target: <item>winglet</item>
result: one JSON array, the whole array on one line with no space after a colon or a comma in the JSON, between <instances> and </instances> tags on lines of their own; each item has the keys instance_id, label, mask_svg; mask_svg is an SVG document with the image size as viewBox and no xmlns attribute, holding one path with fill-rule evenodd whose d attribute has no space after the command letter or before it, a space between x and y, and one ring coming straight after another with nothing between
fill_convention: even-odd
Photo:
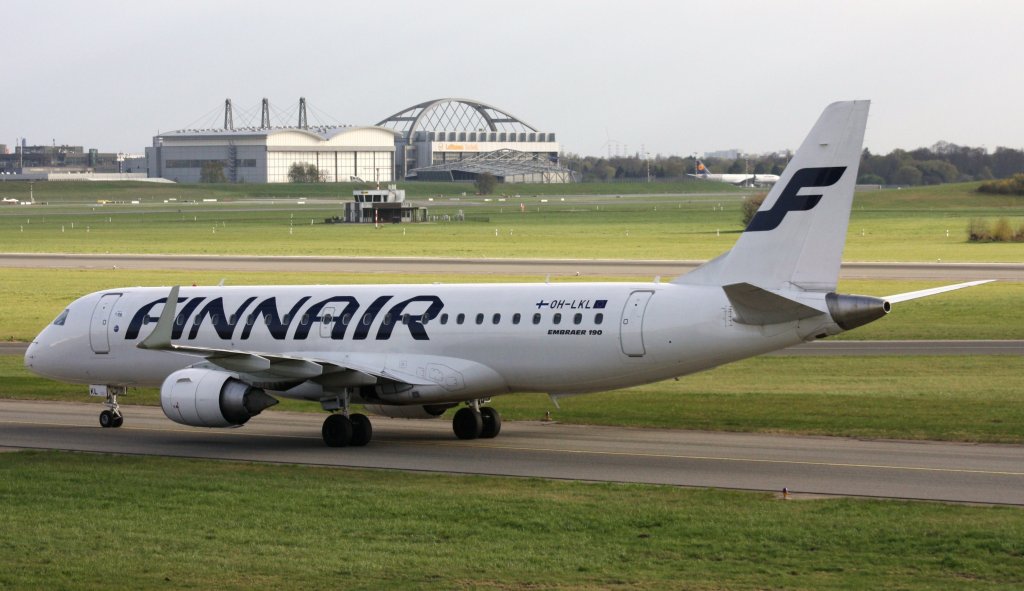
<instances>
[{"instance_id":1,"label":"winglet","mask_svg":"<svg viewBox=\"0 0 1024 591\"><path fill-rule=\"evenodd\" d=\"M172 332L178 298L179 286L172 287L158 321L156 326L150 334L142 341L137 346L142 349L159 350L171 349L171 342Z\"/></svg>"}]
</instances>

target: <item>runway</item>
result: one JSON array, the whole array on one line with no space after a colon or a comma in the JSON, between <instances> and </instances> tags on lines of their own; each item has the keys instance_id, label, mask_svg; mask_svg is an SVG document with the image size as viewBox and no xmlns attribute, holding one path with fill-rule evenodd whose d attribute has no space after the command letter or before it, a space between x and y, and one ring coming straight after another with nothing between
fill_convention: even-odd
<instances>
[{"instance_id":1,"label":"runway","mask_svg":"<svg viewBox=\"0 0 1024 591\"><path fill-rule=\"evenodd\" d=\"M592 259L475 259L394 257L247 256L195 255L51 254L8 254L0 254L0 267L20 268L127 269L253 271L293 271L297 272L455 274L536 276L540 282L545 276L596 276L661 277L667 279L683 274L700 265L703 261L622 260ZM887 279L953 281L992 279L1007 281L1024 281L1024 264L1010 263L878 263L852 262L843 263L840 276L844 279Z\"/></svg>"},{"instance_id":2,"label":"runway","mask_svg":"<svg viewBox=\"0 0 1024 591\"><path fill-rule=\"evenodd\" d=\"M506 422L498 439L463 441L455 440L448 422L374 418L375 438L367 448L326 448L319 437L322 415L313 413L267 412L240 429L209 430L180 426L164 418L158 407L124 407L126 425L119 429L101 429L97 422L98 404L0 400L0 448L48 449L346 467L656 484L779 492L786 486L797 498L816 495L838 495L1017 505L1024 506L1024 446L850 439L579 426L537 422Z\"/></svg>"}]
</instances>

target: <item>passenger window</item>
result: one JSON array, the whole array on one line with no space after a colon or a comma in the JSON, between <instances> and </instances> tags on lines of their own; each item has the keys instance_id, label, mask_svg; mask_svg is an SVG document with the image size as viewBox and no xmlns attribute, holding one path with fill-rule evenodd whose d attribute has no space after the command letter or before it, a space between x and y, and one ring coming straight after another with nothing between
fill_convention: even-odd
<instances>
[{"instance_id":1,"label":"passenger window","mask_svg":"<svg viewBox=\"0 0 1024 591\"><path fill-rule=\"evenodd\" d=\"M420 318L420 323L424 325L428 323L431 318L429 314L428 313L424 313Z\"/></svg>"},{"instance_id":2,"label":"passenger window","mask_svg":"<svg viewBox=\"0 0 1024 591\"><path fill-rule=\"evenodd\" d=\"M283 323L286 325L290 324L291 318L292 318L290 314L286 314L283 318Z\"/></svg>"},{"instance_id":3,"label":"passenger window","mask_svg":"<svg viewBox=\"0 0 1024 591\"><path fill-rule=\"evenodd\" d=\"M480 313L479 312L476 316L476 324L479 325L483 323L484 319L484 314Z\"/></svg>"},{"instance_id":4,"label":"passenger window","mask_svg":"<svg viewBox=\"0 0 1024 591\"><path fill-rule=\"evenodd\" d=\"M403 314L401 318L402 324L407 325L408 325L410 316L409 314Z\"/></svg>"},{"instance_id":5,"label":"passenger window","mask_svg":"<svg viewBox=\"0 0 1024 591\"><path fill-rule=\"evenodd\" d=\"M521 314L519 313L515 313L512 318L512 323L515 324L519 324L521 319Z\"/></svg>"},{"instance_id":6,"label":"passenger window","mask_svg":"<svg viewBox=\"0 0 1024 591\"><path fill-rule=\"evenodd\" d=\"M333 320L333 319L332 315L328 313L329 314L324 314L321 319L321 323L326 324L330 324Z\"/></svg>"},{"instance_id":7,"label":"passenger window","mask_svg":"<svg viewBox=\"0 0 1024 591\"><path fill-rule=\"evenodd\" d=\"M496 325L499 324L500 320L500 315L501 314L497 313L493 315L492 319L492 323Z\"/></svg>"},{"instance_id":8,"label":"passenger window","mask_svg":"<svg viewBox=\"0 0 1024 591\"><path fill-rule=\"evenodd\" d=\"M581 324L582 320L582 314L577 312L574 316L573 320L574 324L578 325Z\"/></svg>"},{"instance_id":9,"label":"passenger window","mask_svg":"<svg viewBox=\"0 0 1024 591\"><path fill-rule=\"evenodd\" d=\"M541 314L536 312L533 316L533 324L536 325L540 323L542 318Z\"/></svg>"},{"instance_id":10,"label":"passenger window","mask_svg":"<svg viewBox=\"0 0 1024 591\"><path fill-rule=\"evenodd\" d=\"M458 314L458 315L456 319L456 323L460 325L464 323L465 318L465 314L462 313Z\"/></svg>"},{"instance_id":11,"label":"passenger window","mask_svg":"<svg viewBox=\"0 0 1024 591\"><path fill-rule=\"evenodd\" d=\"M175 320L175 324L179 326L183 326L185 322L185 318L183 316L179 315Z\"/></svg>"},{"instance_id":12,"label":"passenger window","mask_svg":"<svg viewBox=\"0 0 1024 591\"><path fill-rule=\"evenodd\" d=\"M309 319L309 315L307 314L303 314L301 318L301 324L304 325L308 325Z\"/></svg>"},{"instance_id":13,"label":"passenger window","mask_svg":"<svg viewBox=\"0 0 1024 591\"><path fill-rule=\"evenodd\" d=\"M348 326L351 320L351 316L353 316L349 313L345 313L341 318L341 322L343 326Z\"/></svg>"},{"instance_id":14,"label":"passenger window","mask_svg":"<svg viewBox=\"0 0 1024 591\"><path fill-rule=\"evenodd\" d=\"M561 318L561 314L559 313L555 313L553 317L553 324L557 325L560 324Z\"/></svg>"},{"instance_id":15,"label":"passenger window","mask_svg":"<svg viewBox=\"0 0 1024 591\"><path fill-rule=\"evenodd\" d=\"M271 320L271 316L269 313L263 316L265 324L269 326L272 322Z\"/></svg>"},{"instance_id":16,"label":"passenger window","mask_svg":"<svg viewBox=\"0 0 1024 591\"><path fill-rule=\"evenodd\" d=\"M392 315L389 313L385 315L383 322L384 325L390 325L392 320Z\"/></svg>"},{"instance_id":17,"label":"passenger window","mask_svg":"<svg viewBox=\"0 0 1024 591\"><path fill-rule=\"evenodd\" d=\"M66 320L69 313L69 309L65 309L53 322L52 324L58 326L63 326Z\"/></svg>"},{"instance_id":18,"label":"passenger window","mask_svg":"<svg viewBox=\"0 0 1024 591\"><path fill-rule=\"evenodd\" d=\"M362 319L362 324L366 326L368 326L372 323L373 317L369 313L365 313Z\"/></svg>"},{"instance_id":19,"label":"passenger window","mask_svg":"<svg viewBox=\"0 0 1024 591\"><path fill-rule=\"evenodd\" d=\"M603 320L603 313L597 313L595 316L595 324L599 325L602 324Z\"/></svg>"},{"instance_id":20,"label":"passenger window","mask_svg":"<svg viewBox=\"0 0 1024 591\"><path fill-rule=\"evenodd\" d=\"M443 313L440 318L440 322L442 325L446 325L448 321L448 315L447 313Z\"/></svg>"}]
</instances>

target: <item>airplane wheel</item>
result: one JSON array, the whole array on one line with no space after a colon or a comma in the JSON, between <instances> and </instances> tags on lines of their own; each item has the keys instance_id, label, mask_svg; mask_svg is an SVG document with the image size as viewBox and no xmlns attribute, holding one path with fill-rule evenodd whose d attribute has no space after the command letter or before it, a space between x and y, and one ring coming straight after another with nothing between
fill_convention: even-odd
<instances>
[{"instance_id":1,"label":"airplane wheel","mask_svg":"<svg viewBox=\"0 0 1024 591\"><path fill-rule=\"evenodd\" d=\"M362 414L350 414L350 420L352 427L352 436L350 444L353 446L364 446L368 444L372 437L372 424L369 418Z\"/></svg>"},{"instance_id":2,"label":"airplane wheel","mask_svg":"<svg viewBox=\"0 0 1024 591\"><path fill-rule=\"evenodd\" d=\"M109 428L114 427L115 415L109 410L105 410L100 413L99 418L99 422L102 428Z\"/></svg>"},{"instance_id":3,"label":"airplane wheel","mask_svg":"<svg viewBox=\"0 0 1024 591\"><path fill-rule=\"evenodd\" d=\"M475 439L481 436L483 425L483 421L480 412L470 407L466 407L457 411L453 419L453 429L457 438L465 440Z\"/></svg>"},{"instance_id":4,"label":"airplane wheel","mask_svg":"<svg viewBox=\"0 0 1024 591\"><path fill-rule=\"evenodd\" d=\"M339 414L332 414L325 419L322 428L322 437L326 445L330 447L345 447L351 443L353 436L353 425L349 418Z\"/></svg>"},{"instance_id":5,"label":"airplane wheel","mask_svg":"<svg viewBox=\"0 0 1024 591\"><path fill-rule=\"evenodd\" d=\"M480 435L481 438L494 438L500 433L502 421L500 413L494 407L481 407L480 412L482 423L482 429Z\"/></svg>"},{"instance_id":6,"label":"airplane wheel","mask_svg":"<svg viewBox=\"0 0 1024 591\"><path fill-rule=\"evenodd\" d=\"M111 426L114 428L118 428L122 426L124 421L124 419L122 415L115 415L113 424Z\"/></svg>"}]
</instances>

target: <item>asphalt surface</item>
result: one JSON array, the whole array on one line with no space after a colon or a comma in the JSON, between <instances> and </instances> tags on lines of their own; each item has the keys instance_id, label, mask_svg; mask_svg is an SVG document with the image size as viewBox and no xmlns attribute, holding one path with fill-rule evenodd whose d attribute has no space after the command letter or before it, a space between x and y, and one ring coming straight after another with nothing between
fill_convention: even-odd
<instances>
[{"instance_id":1,"label":"asphalt surface","mask_svg":"<svg viewBox=\"0 0 1024 591\"><path fill-rule=\"evenodd\" d=\"M821 495L861 496L1024 506L1024 446L850 439L580 426L538 422L506 422L498 439L459 441L452 434L449 421L416 421L374 418L374 440L365 448L326 448L320 438L322 415L311 413L267 412L240 429L205 429L180 426L166 419L155 407L123 407L126 420L121 429L102 429L97 422L99 407L94 404L0 400L0 447L19 449L45 449L451 473L463 473L592 481L628 482L780 492L785 486L795 497Z\"/></svg>"},{"instance_id":2,"label":"asphalt surface","mask_svg":"<svg viewBox=\"0 0 1024 591\"><path fill-rule=\"evenodd\" d=\"M700 265L704 261L687 261L571 259L477 259L388 257L247 256L195 255L13 254L0 254L0 267L19 268L210 270L235 271L276 271L358 273L429 273L537 276L539 281L545 276L661 276L667 280L687 272ZM983 279L995 279L1007 281L1024 281L1024 264L1007 263L843 263L840 277L846 279L920 279L942 281L967 281Z\"/></svg>"}]
</instances>

